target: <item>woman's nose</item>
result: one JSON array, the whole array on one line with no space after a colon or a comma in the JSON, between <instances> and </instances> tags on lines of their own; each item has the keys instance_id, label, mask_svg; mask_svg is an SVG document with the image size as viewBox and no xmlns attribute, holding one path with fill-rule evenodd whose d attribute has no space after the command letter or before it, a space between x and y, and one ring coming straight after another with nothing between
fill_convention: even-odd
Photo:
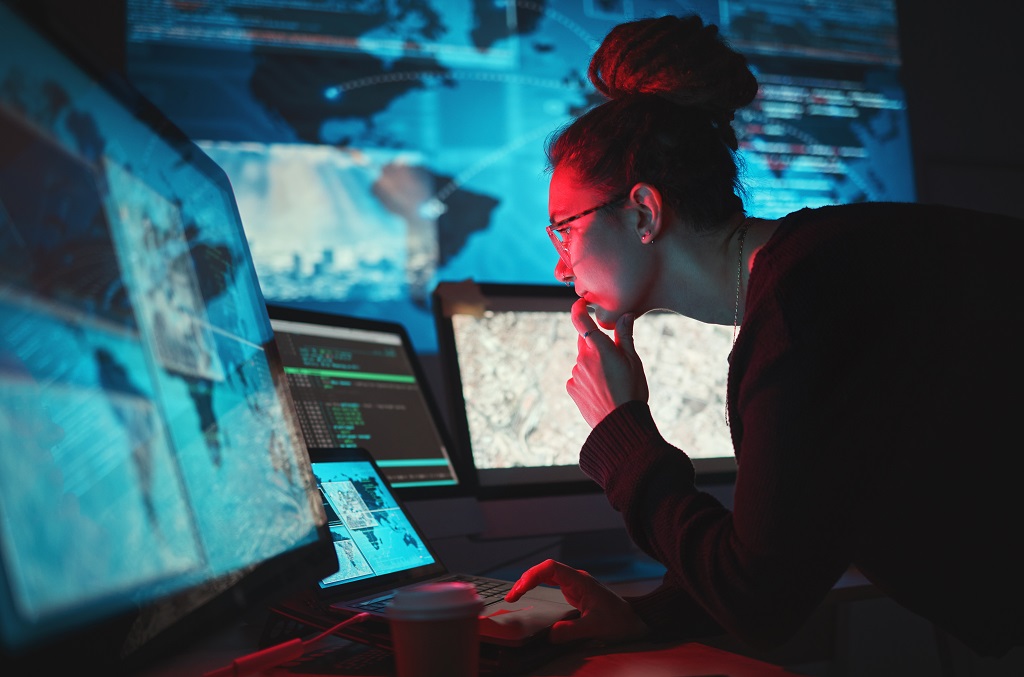
<instances>
[{"instance_id":1,"label":"woman's nose","mask_svg":"<svg viewBox=\"0 0 1024 677\"><path fill-rule=\"evenodd\" d=\"M571 269L563 260L559 259L554 270L554 274L557 280L567 285L574 281L574 276L572 273Z\"/></svg>"}]
</instances>

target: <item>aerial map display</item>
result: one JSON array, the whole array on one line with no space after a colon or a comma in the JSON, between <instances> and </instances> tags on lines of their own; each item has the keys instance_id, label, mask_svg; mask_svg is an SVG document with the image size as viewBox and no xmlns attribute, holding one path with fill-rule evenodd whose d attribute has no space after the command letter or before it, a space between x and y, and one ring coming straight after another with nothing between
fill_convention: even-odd
<instances>
[{"instance_id":1,"label":"aerial map display","mask_svg":"<svg viewBox=\"0 0 1024 677\"><path fill-rule=\"evenodd\" d=\"M624 20L668 13L698 13L748 57L762 85L756 102L736 117L750 214L772 218L802 207L850 201L915 199L894 0L693 0L569 0L413 0L409 2L225 0L170 3L159 0L127 0L128 71L133 82L223 167L231 178L262 289L269 300L399 321L407 325L419 351L437 351L428 307L431 290L440 280L555 284L552 273L557 257L543 228L548 223L543 141L558 127L600 100L584 77L589 57L610 28Z\"/></svg>"},{"instance_id":2,"label":"aerial map display","mask_svg":"<svg viewBox=\"0 0 1024 677\"><path fill-rule=\"evenodd\" d=\"M579 451L591 430L564 388L575 360L578 332L562 313L522 311L481 315L459 314L451 319L459 348L458 363L475 468L578 466ZM732 457L733 452L725 417L727 357L732 344L732 328L705 324L672 313L651 313L640 318L634 326L634 343L642 359L649 386L651 411L663 436L693 458Z\"/></svg>"}]
</instances>

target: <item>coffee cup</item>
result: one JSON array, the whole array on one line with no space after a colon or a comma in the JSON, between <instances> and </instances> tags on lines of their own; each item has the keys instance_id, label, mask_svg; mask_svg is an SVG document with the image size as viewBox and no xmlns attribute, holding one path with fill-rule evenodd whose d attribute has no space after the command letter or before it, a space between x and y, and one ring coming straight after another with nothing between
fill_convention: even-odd
<instances>
[{"instance_id":1,"label":"coffee cup","mask_svg":"<svg viewBox=\"0 0 1024 677\"><path fill-rule=\"evenodd\" d=\"M472 584L460 582L439 582L412 586L399 590L390 602L387 610L394 653L397 677L477 677L479 670L479 616L483 608L483 603Z\"/></svg>"}]
</instances>

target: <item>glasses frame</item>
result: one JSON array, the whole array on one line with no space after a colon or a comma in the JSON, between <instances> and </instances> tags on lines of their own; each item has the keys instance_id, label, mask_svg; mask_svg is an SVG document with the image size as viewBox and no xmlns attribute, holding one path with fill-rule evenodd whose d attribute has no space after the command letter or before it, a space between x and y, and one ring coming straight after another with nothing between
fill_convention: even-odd
<instances>
[{"instance_id":1,"label":"glasses frame","mask_svg":"<svg viewBox=\"0 0 1024 677\"><path fill-rule=\"evenodd\" d=\"M569 224L583 217L603 209L625 201L629 198L629 194L625 193L616 196L602 203L550 224L546 226L546 230L562 261L565 265L571 267L571 263L567 238L563 239L563 234L567 233L571 228Z\"/></svg>"}]
</instances>

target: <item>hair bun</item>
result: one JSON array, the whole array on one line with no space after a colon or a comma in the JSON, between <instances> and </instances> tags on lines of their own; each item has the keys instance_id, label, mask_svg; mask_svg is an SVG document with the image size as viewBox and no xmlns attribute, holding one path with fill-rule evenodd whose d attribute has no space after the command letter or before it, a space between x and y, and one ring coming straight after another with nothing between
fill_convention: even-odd
<instances>
[{"instance_id":1,"label":"hair bun","mask_svg":"<svg viewBox=\"0 0 1024 677\"><path fill-rule=\"evenodd\" d=\"M616 25L606 36L591 59L588 76L593 86L607 98L613 99L640 94L658 94L682 106L693 106L707 111L716 122L725 123L732 119L734 111L750 103L757 94L757 82L748 65L745 57L728 46L720 36L717 26L704 23L697 14L682 17L672 16L641 19Z\"/></svg>"}]
</instances>

